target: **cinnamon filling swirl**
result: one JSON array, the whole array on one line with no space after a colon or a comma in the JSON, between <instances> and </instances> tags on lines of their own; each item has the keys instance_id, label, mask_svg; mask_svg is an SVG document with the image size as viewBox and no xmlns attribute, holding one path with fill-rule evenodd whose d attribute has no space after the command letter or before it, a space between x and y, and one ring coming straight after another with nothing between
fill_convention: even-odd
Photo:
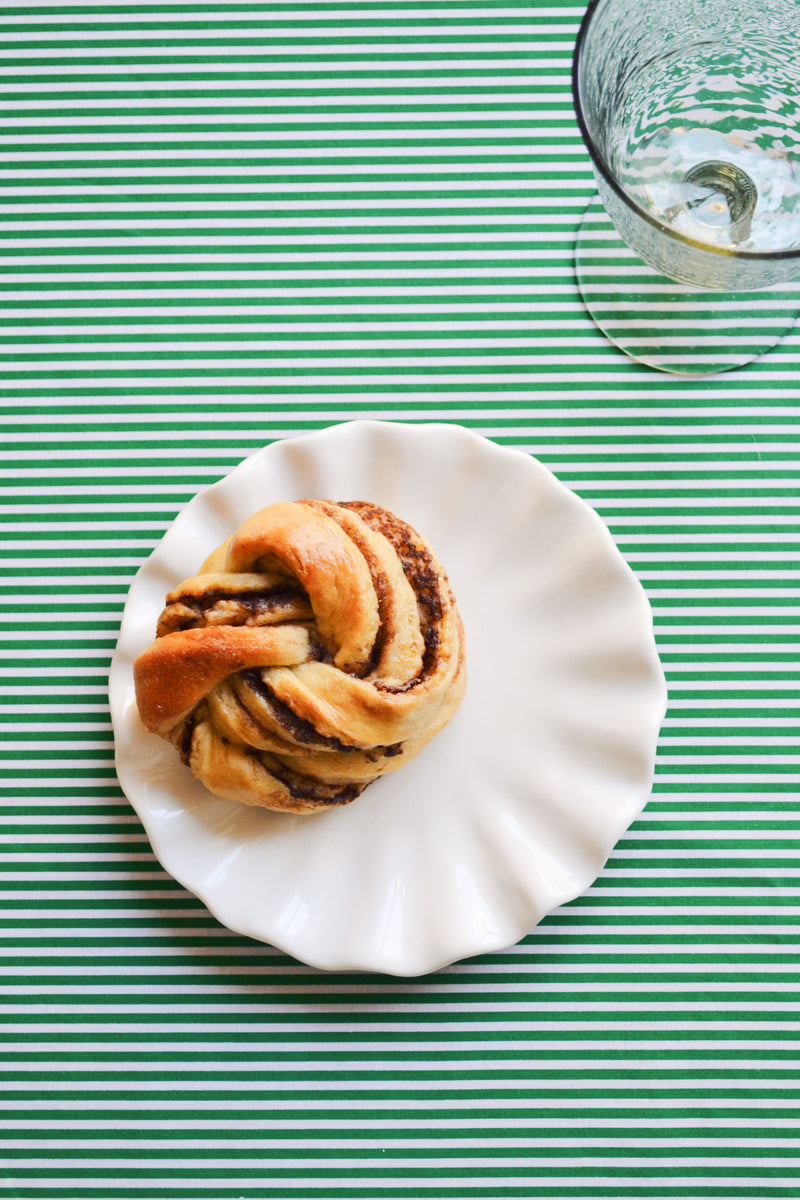
<instances>
[{"instance_id":1,"label":"cinnamon filling swirl","mask_svg":"<svg viewBox=\"0 0 800 1200\"><path fill-rule=\"evenodd\" d=\"M158 622L157 636L184 629L215 625L266 625L294 619L311 619L313 615L307 597L300 586L290 580L247 590L232 586L227 589L220 587L199 591L186 587L177 589L167 597L167 604Z\"/></svg>"},{"instance_id":2,"label":"cinnamon filling swirl","mask_svg":"<svg viewBox=\"0 0 800 1200\"><path fill-rule=\"evenodd\" d=\"M372 781L414 757L454 714L466 686L463 629L448 578L429 544L400 518L371 502L309 500L273 504L251 516L201 567L197 576L183 582L167 596L152 645L135 661L134 672L140 715L148 728L173 742L181 757L213 793L248 804L298 813L351 802Z\"/></svg>"}]
</instances>

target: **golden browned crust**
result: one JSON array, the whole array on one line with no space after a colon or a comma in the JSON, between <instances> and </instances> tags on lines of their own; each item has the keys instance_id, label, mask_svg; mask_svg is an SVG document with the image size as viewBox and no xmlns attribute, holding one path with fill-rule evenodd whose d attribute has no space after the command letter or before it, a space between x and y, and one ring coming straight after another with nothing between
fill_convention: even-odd
<instances>
[{"instance_id":1,"label":"golden browned crust","mask_svg":"<svg viewBox=\"0 0 800 1200\"><path fill-rule=\"evenodd\" d=\"M370 781L409 762L451 717L463 696L465 677L463 628L447 577L427 541L391 513L371 503L306 500L273 504L251 516L202 566L198 574L171 591L158 623L156 640L135 660L134 674L138 707L145 727L174 743L192 771L215 794L266 808L304 813L351 801Z\"/></svg>"}]
</instances>

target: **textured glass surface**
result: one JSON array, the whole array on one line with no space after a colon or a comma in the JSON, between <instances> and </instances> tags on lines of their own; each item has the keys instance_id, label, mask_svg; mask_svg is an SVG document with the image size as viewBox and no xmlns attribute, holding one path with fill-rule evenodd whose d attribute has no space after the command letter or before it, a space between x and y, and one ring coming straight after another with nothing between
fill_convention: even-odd
<instances>
[{"instance_id":1,"label":"textured glass surface","mask_svg":"<svg viewBox=\"0 0 800 1200\"><path fill-rule=\"evenodd\" d=\"M795 277L800 271L800 6L792 0L689 0L678 5L651 0L599 0L585 23L577 57L576 88L579 113L593 158L601 197L621 237L653 267L669 277L699 287L750 289L763 287Z\"/></svg>"}]
</instances>

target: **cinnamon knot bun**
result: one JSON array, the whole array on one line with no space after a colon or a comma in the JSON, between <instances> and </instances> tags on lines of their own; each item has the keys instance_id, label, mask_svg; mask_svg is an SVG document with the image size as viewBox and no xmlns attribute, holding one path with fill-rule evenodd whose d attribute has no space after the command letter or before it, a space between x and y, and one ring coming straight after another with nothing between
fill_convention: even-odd
<instances>
[{"instance_id":1,"label":"cinnamon knot bun","mask_svg":"<svg viewBox=\"0 0 800 1200\"><path fill-rule=\"evenodd\" d=\"M167 596L153 643L135 660L134 675L140 717L147 728L174 743L193 773L212 793L247 804L304 814L353 800L371 781L412 759L457 710L465 685L463 627L447 577L427 541L392 513L369 502L300 501L274 503L251 516L207 559L196 576L183 582Z\"/></svg>"}]
</instances>

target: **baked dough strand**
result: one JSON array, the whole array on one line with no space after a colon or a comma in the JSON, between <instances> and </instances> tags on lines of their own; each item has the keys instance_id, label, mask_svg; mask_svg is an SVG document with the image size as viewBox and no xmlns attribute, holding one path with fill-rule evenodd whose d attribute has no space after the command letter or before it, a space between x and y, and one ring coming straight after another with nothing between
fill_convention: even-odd
<instances>
[{"instance_id":1,"label":"baked dough strand","mask_svg":"<svg viewBox=\"0 0 800 1200\"><path fill-rule=\"evenodd\" d=\"M197 778L217 795L266 808L306 813L353 800L371 781L411 760L457 710L465 685L463 627L447 577L426 540L389 511L369 502L302 501L273 503L246 520L205 562L196 576L171 591L158 623L156 640L135 660L134 675L140 717L147 728L174 743Z\"/></svg>"}]
</instances>

